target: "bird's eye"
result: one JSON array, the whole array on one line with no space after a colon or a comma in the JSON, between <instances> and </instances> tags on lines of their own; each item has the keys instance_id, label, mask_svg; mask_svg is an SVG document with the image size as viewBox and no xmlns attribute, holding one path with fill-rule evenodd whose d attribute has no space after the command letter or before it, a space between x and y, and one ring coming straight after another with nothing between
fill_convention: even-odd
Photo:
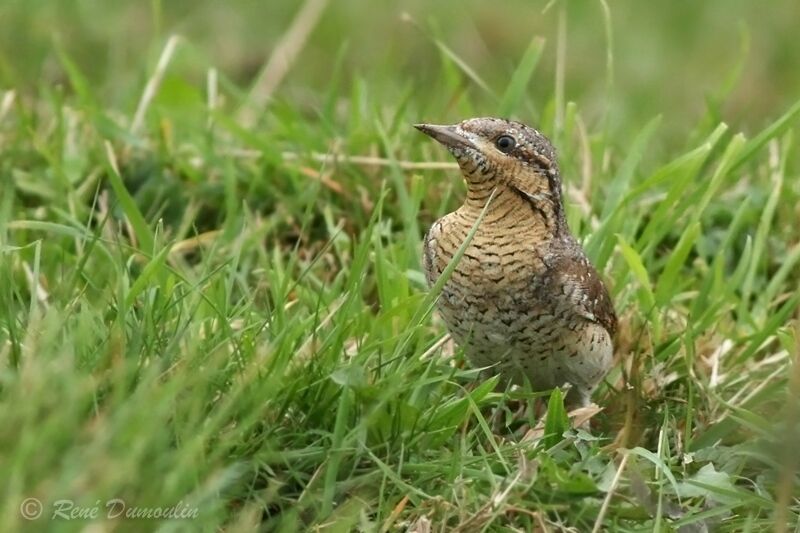
<instances>
[{"instance_id":1,"label":"bird's eye","mask_svg":"<svg viewBox=\"0 0 800 533\"><path fill-rule=\"evenodd\" d=\"M516 140L512 137L508 135L502 135L495 140L495 145L501 152L505 153L509 153L516 145Z\"/></svg>"}]
</instances>

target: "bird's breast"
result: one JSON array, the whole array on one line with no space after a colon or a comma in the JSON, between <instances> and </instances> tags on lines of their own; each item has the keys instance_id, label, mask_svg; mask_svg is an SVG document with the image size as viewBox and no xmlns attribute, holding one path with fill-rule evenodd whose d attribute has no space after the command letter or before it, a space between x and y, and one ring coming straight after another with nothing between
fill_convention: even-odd
<instances>
[{"instance_id":1,"label":"bird's breast","mask_svg":"<svg viewBox=\"0 0 800 533\"><path fill-rule=\"evenodd\" d=\"M490 219L483 221L457 264L446 286L449 290L480 296L484 298L506 298L519 294L519 291L529 286L546 268L545 262L548 254L548 239L544 231L536 226L527 225L510 226ZM474 222L456 212L450 215L441 223L434 240L429 245L435 247L431 254L433 258L432 265L436 278L446 268L468 236Z\"/></svg>"}]
</instances>

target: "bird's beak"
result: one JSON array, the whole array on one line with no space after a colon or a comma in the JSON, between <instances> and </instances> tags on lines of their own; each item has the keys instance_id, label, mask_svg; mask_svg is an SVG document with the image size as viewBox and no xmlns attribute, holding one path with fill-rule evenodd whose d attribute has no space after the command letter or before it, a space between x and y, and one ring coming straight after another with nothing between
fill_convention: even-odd
<instances>
[{"instance_id":1,"label":"bird's beak","mask_svg":"<svg viewBox=\"0 0 800 533\"><path fill-rule=\"evenodd\" d=\"M460 133L456 125L444 125L416 124L414 127L449 148L476 148L474 144L467 138Z\"/></svg>"}]
</instances>

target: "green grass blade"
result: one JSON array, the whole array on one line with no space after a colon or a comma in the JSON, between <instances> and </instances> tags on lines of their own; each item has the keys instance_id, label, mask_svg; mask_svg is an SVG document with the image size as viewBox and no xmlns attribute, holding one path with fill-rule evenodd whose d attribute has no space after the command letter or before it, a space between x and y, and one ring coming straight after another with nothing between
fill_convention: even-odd
<instances>
[{"instance_id":1,"label":"green grass blade","mask_svg":"<svg viewBox=\"0 0 800 533\"><path fill-rule=\"evenodd\" d=\"M510 81L501 99L498 109L498 115L504 117L509 116L516 112L522 100L525 91L536 68L541 57L544 47L546 41L542 38L537 36L532 39L521 60L513 73Z\"/></svg>"},{"instance_id":2,"label":"green grass blade","mask_svg":"<svg viewBox=\"0 0 800 533\"><path fill-rule=\"evenodd\" d=\"M107 163L108 179L111 185L123 211L129 220L135 232L136 238L139 240L140 250L149 255L155 253L155 238L153 233L137 205L134 199L128 191L119 173L112 147L110 142L106 141L105 146L107 157Z\"/></svg>"}]
</instances>

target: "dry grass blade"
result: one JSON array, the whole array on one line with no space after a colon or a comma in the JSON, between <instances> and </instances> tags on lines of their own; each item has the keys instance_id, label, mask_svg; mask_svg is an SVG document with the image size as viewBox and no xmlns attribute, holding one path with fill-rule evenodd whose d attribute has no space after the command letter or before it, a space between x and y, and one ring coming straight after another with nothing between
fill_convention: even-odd
<instances>
[{"instance_id":1,"label":"dry grass blade","mask_svg":"<svg viewBox=\"0 0 800 533\"><path fill-rule=\"evenodd\" d=\"M498 511L507 499L511 491L519 482L522 476L522 472L518 472L515 476L504 490L500 492L496 492L481 508L466 520L454 528L453 531L462 532L477 531L483 529L488 523L494 513Z\"/></svg>"},{"instance_id":2,"label":"dry grass blade","mask_svg":"<svg viewBox=\"0 0 800 533\"><path fill-rule=\"evenodd\" d=\"M446 333L427 350L423 354L419 356L420 360L424 360L428 358L440 348L446 344L447 342L451 340L451 335L448 333Z\"/></svg>"},{"instance_id":3,"label":"dry grass blade","mask_svg":"<svg viewBox=\"0 0 800 533\"><path fill-rule=\"evenodd\" d=\"M219 106L218 72L216 68L210 68L207 73L206 81L207 105L209 115L207 125L209 129L213 126L213 113Z\"/></svg>"},{"instance_id":4,"label":"dry grass blade","mask_svg":"<svg viewBox=\"0 0 800 533\"><path fill-rule=\"evenodd\" d=\"M595 416L604 409L593 403L592 404L574 409L567 414L573 426L577 428L582 427L586 424ZM545 434L545 419L543 416L539 421L536 426L527 431L522 440L526 442L535 441L541 439Z\"/></svg>"},{"instance_id":5,"label":"dry grass blade","mask_svg":"<svg viewBox=\"0 0 800 533\"><path fill-rule=\"evenodd\" d=\"M145 115L149 106L157 92L167 68L173 56L180 39L179 35L172 35L168 40L159 58L156 68L147 83L139 102L130 127L130 133L137 133L141 128L143 124Z\"/></svg>"},{"instance_id":6,"label":"dry grass blade","mask_svg":"<svg viewBox=\"0 0 800 533\"><path fill-rule=\"evenodd\" d=\"M629 454L624 452L618 468L610 486L607 494L604 500L591 533L597 533L602 530L602 526L603 520L608 510L611 500L618 485L628 460Z\"/></svg>"},{"instance_id":7,"label":"dry grass blade","mask_svg":"<svg viewBox=\"0 0 800 533\"><path fill-rule=\"evenodd\" d=\"M207 246L211 244L222 234L222 230L211 230L177 242L171 247L170 255L178 255L191 253L203 246Z\"/></svg>"},{"instance_id":8,"label":"dry grass blade","mask_svg":"<svg viewBox=\"0 0 800 533\"><path fill-rule=\"evenodd\" d=\"M276 47L259 75L238 115L238 122L245 127L252 127L258 112L262 110L291 67L307 40L308 36L317 23L329 0L307 0L296 16L291 25Z\"/></svg>"},{"instance_id":9,"label":"dry grass blade","mask_svg":"<svg viewBox=\"0 0 800 533\"><path fill-rule=\"evenodd\" d=\"M9 90L4 93L3 96L2 101L0 101L0 122L2 122L5 118L12 107L16 97L15 91Z\"/></svg>"},{"instance_id":10,"label":"dry grass blade","mask_svg":"<svg viewBox=\"0 0 800 533\"><path fill-rule=\"evenodd\" d=\"M415 522L408 530L409 533L430 533L432 530L432 524L430 519L424 516L420 516Z\"/></svg>"},{"instance_id":11,"label":"dry grass blade","mask_svg":"<svg viewBox=\"0 0 800 533\"><path fill-rule=\"evenodd\" d=\"M383 532L389 531L389 530L399 517L405 508L409 500L409 495L404 495L400 501L396 504L391 513L382 526L380 531Z\"/></svg>"}]
</instances>

